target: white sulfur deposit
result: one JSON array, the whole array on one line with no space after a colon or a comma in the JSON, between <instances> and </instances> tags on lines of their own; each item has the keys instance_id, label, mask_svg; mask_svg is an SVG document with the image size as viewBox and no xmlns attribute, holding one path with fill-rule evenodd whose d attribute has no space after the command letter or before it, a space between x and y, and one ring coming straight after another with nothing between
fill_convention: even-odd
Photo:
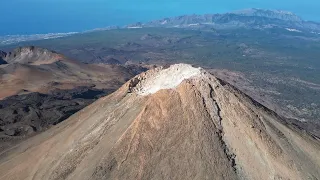
<instances>
[{"instance_id":1,"label":"white sulfur deposit","mask_svg":"<svg viewBox=\"0 0 320 180\"><path fill-rule=\"evenodd\" d=\"M152 94L162 89L170 89L174 88L180 84L183 80L191 78L195 76L200 76L201 74L202 69L200 68L195 68L190 65L186 64L176 64L171 66L167 69L160 69L162 70L156 72L150 76L140 82L139 87L136 92L141 95L145 95Z\"/></svg>"}]
</instances>

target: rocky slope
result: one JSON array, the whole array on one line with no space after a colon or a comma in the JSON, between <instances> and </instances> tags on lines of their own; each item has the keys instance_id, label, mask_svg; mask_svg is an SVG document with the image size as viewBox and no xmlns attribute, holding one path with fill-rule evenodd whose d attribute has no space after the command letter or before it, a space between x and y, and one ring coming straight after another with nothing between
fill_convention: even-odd
<instances>
[{"instance_id":1,"label":"rocky slope","mask_svg":"<svg viewBox=\"0 0 320 180\"><path fill-rule=\"evenodd\" d=\"M320 179L320 162L319 155L320 145L319 140L305 132L288 124L280 117L233 87L201 69L195 68L188 65L179 64L171 66L167 69L158 68L139 75L128 82L113 94L100 99L94 103L53 128L5 152L0 155L0 179L152 179Z\"/></svg>"}]
</instances>

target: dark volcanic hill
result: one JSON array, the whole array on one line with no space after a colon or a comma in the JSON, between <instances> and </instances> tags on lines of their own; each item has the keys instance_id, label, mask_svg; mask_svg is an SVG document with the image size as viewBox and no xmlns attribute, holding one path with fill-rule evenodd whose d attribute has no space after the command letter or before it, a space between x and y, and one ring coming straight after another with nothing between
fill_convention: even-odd
<instances>
[{"instance_id":1,"label":"dark volcanic hill","mask_svg":"<svg viewBox=\"0 0 320 180\"><path fill-rule=\"evenodd\" d=\"M0 101L0 151L9 147L16 143L29 137L37 133L44 131L53 126L61 122L78 111L90 104L99 97L107 95L114 91L114 89L96 89L92 87L79 87L69 90L57 90L53 91L48 94L42 94L37 92L12 96Z\"/></svg>"},{"instance_id":2,"label":"dark volcanic hill","mask_svg":"<svg viewBox=\"0 0 320 180\"><path fill-rule=\"evenodd\" d=\"M320 179L320 155L320 141L302 130L288 124L280 117L230 85L218 79L204 70L187 65L180 64L171 66L167 69L159 68L144 73L132 79L114 93L99 100L51 129L20 144L0 156L0 179L8 180L29 179L39 180L46 179L134 179L223 179Z\"/></svg>"},{"instance_id":3,"label":"dark volcanic hill","mask_svg":"<svg viewBox=\"0 0 320 180\"><path fill-rule=\"evenodd\" d=\"M122 64L120 61L114 58L110 58L105 61L103 62L106 64L114 64L118 65Z\"/></svg>"}]
</instances>

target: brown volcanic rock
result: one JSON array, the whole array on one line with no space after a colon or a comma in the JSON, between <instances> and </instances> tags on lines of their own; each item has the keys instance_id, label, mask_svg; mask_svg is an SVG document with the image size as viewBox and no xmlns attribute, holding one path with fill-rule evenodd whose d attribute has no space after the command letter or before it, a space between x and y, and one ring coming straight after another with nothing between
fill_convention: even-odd
<instances>
[{"instance_id":1,"label":"brown volcanic rock","mask_svg":"<svg viewBox=\"0 0 320 180\"><path fill-rule=\"evenodd\" d=\"M0 99L21 93L23 89L32 92L38 92L47 94L50 91L57 89L72 89L81 86L95 86L99 89L116 89L136 74L131 68L119 65L107 65L103 66L90 64L85 64L65 58L64 56L48 50L35 47L26 47L17 49L5 57L9 64L0 65Z\"/></svg>"},{"instance_id":2,"label":"brown volcanic rock","mask_svg":"<svg viewBox=\"0 0 320 180\"><path fill-rule=\"evenodd\" d=\"M41 48L39 47L30 46L26 47L20 47L15 49L6 56L5 59L8 63L12 63L29 64L37 65L46 64L50 64L59 60L61 60L68 59L63 56L63 55L56 53L56 52Z\"/></svg>"},{"instance_id":3,"label":"brown volcanic rock","mask_svg":"<svg viewBox=\"0 0 320 180\"><path fill-rule=\"evenodd\" d=\"M114 93L99 100L55 127L27 141L0 155L0 179L173 179L313 179L320 179L320 147L319 140L288 125L277 115L256 102L236 89L202 70L193 68L187 65L175 65L166 70L159 68L140 75L131 80Z\"/></svg>"}]
</instances>

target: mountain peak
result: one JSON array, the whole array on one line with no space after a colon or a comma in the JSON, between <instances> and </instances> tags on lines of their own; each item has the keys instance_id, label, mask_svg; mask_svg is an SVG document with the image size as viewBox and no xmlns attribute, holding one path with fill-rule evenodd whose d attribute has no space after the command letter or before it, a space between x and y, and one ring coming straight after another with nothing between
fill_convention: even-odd
<instances>
[{"instance_id":1,"label":"mountain peak","mask_svg":"<svg viewBox=\"0 0 320 180\"><path fill-rule=\"evenodd\" d=\"M174 64L176 65L171 65L169 68L165 69L162 67L157 68L151 71L150 71L137 78L141 81L137 84L134 91L141 95L145 95L152 94L162 89L170 89L174 88L179 85L182 81L195 77L199 77L203 71L201 68L195 68L190 65L186 64Z\"/></svg>"}]
</instances>

